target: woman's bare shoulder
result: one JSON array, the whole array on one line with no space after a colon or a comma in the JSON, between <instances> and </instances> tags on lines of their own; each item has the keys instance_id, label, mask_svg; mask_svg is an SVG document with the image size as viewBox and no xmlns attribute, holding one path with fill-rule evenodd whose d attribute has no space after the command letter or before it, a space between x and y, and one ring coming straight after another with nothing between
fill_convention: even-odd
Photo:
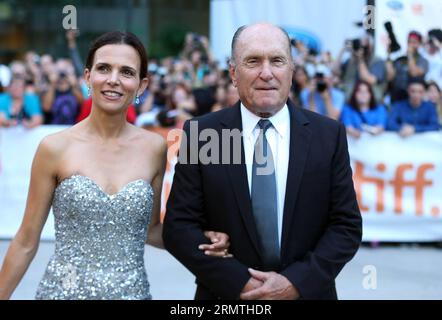
<instances>
[{"instance_id":1,"label":"woman's bare shoulder","mask_svg":"<svg viewBox=\"0 0 442 320\"><path fill-rule=\"evenodd\" d=\"M56 156L60 156L70 143L72 139L72 128L68 128L61 131L45 136L41 141L38 150L47 154L48 155Z\"/></svg>"},{"instance_id":2,"label":"woman's bare shoulder","mask_svg":"<svg viewBox=\"0 0 442 320\"><path fill-rule=\"evenodd\" d=\"M139 128L133 126L133 128L138 145L142 146L142 147L155 152L156 153L164 153L167 148L167 142L165 138L159 134L154 132Z\"/></svg>"}]
</instances>

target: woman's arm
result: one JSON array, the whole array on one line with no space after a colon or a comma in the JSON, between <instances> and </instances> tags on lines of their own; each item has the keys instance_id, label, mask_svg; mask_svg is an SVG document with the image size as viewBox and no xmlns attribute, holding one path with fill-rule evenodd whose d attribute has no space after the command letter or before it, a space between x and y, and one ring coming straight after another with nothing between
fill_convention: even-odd
<instances>
[{"instance_id":1,"label":"woman's arm","mask_svg":"<svg viewBox=\"0 0 442 320\"><path fill-rule=\"evenodd\" d=\"M389 59L391 58L387 58L386 62L385 63L387 77L387 81L393 81L396 75L396 71L394 67L393 62Z\"/></svg>"},{"instance_id":2,"label":"woman's arm","mask_svg":"<svg viewBox=\"0 0 442 320\"><path fill-rule=\"evenodd\" d=\"M23 121L23 124L26 128L30 129L34 128L43 124L43 116L41 115L35 115L29 120Z\"/></svg>"},{"instance_id":3,"label":"woman's arm","mask_svg":"<svg viewBox=\"0 0 442 320\"><path fill-rule=\"evenodd\" d=\"M7 119L4 113L0 111L0 127L6 127L10 126L7 124L9 124Z\"/></svg>"},{"instance_id":4,"label":"woman's arm","mask_svg":"<svg viewBox=\"0 0 442 320\"><path fill-rule=\"evenodd\" d=\"M165 140L159 137L158 148L158 154L156 158L158 165L157 173L151 184L154 191L154 197L151 221L149 227L148 235L146 243L155 247L162 249L164 249L164 245L162 235L163 229L163 225L160 220L161 202L161 194L165 169L167 161L167 144ZM233 257L228 251L230 244L228 235L222 232L206 231L203 234L210 240L211 244L200 244L199 249L207 255L219 257Z\"/></svg>"},{"instance_id":5,"label":"woman's arm","mask_svg":"<svg viewBox=\"0 0 442 320\"><path fill-rule=\"evenodd\" d=\"M157 166L157 172L151 184L154 192L152 215L149 227L148 235L147 239L147 243L157 248L164 249L164 246L162 238L162 224L160 220L161 204L161 194L164 174L166 166L167 156L167 144L165 140L161 138L158 138L157 147L157 151L155 159L155 162Z\"/></svg>"},{"instance_id":6,"label":"woman's arm","mask_svg":"<svg viewBox=\"0 0 442 320\"><path fill-rule=\"evenodd\" d=\"M0 299L9 299L15 289L24 275L35 255L37 251L43 227L47 219L52 200L53 193L56 185L55 172L55 164L56 158L54 150L45 138L40 145L37 151L33 161L30 184L24 217L21 225L10 245L4 260L3 265L0 271Z\"/></svg>"},{"instance_id":7,"label":"woman's arm","mask_svg":"<svg viewBox=\"0 0 442 320\"><path fill-rule=\"evenodd\" d=\"M55 99L55 84L52 79L47 88L47 91L43 93L41 98L42 100L42 107L45 112L50 112L52 108L53 103Z\"/></svg>"}]
</instances>

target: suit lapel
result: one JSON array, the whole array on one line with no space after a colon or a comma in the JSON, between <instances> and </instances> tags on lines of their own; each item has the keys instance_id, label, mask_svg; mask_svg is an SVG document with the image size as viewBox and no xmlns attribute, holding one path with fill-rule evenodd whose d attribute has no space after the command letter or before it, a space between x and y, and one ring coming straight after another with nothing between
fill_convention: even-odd
<instances>
[{"instance_id":1,"label":"suit lapel","mask_svg":"<svg viewBox=\"0 0 442 320\"><path fill-rule=\"evenodd\" d=\"M234 192L242 219L252 243L258 255L260 254L258 235L252 209L248 183L247 171L245 161L243 138L241 137L241 164L230 164L225 166ZM242 133L242 121L240 109L240 103L237 103L221 122L223 126L229 129L239 129ZM233 149L231 145L230 153L231 157L230 161L233 161Z\"/></svg>"},{"instance_id":2,"label":"suit lapel","mask_svg":"<svg viewBox=\"0 0 442 320\"><path fill-rule=\"evenodd\" d=\"M294 209L300 186L302 176L306 161L310 146L311 138L311 132L307 125L308 125L309 121L300 110L294 107L292 103L288 101L288 106L290 114L290 139L289 162L287 178L283 217L283 223L281 253L282 257L286 251L287 252L286 248L289 244L288 242L291 225L294 213Z\"/></svg>"}]
</instances>

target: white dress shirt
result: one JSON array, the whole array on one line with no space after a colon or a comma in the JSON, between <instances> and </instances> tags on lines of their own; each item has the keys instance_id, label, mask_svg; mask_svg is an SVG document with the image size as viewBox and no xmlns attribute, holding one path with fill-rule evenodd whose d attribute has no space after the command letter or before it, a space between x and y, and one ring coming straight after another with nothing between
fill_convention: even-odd
<instances>
[{"instance_id":1,"label":"white dress shirt","mask_svg":"<svg viewBox=\"0 0 442 320\"><path fill-rule=\"evenodd\" d=\"M266 132L266 137L271 149L274 159L277 196L278 232L279 243L281 247L281 242L283 215L288 170L290 142L290 117L287 105L284 105L284 107L274 115L268 119L273 124ZM249 193L251 196L252 176L252 172L254 149L255 143L259 135L259 129L257 125L261 118L250 111L241 103L241 111L244 147L244 152L248 179Z\"/></svg>"}]
</instances>

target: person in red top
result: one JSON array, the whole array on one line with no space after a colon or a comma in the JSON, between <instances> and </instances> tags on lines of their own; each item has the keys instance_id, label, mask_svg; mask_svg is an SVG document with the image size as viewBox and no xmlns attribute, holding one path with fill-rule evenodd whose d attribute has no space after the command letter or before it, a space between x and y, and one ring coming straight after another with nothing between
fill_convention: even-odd
<instances>
[{"instance_id":1,"label":"person in red top","mask_svg":"<svg viewBox=\"0 0 442 320\"><path fill-rule=\"evenodd\" d=\"M76 124L77 123L83 120L88 117L91 111L92 105L92 98L87 98L89 99L85 100L81 106L81 108L76 120ZM127 114L126 118L129 123L134 124L137 116L135 108L133 104L130 104L128 107Z\"/></svg>"}]
</instances>

